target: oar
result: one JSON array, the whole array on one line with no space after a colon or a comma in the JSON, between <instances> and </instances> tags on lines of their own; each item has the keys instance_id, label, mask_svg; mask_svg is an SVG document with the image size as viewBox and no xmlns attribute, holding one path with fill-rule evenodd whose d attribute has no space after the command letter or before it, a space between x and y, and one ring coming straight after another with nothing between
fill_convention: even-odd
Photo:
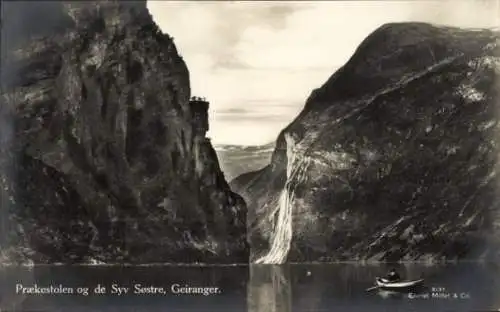
<instances>
[{"instance_id":1,"label":"oar","mask_svg":"<svg viewBox=\"0 0 500 312\"><path fill-rule=\"evenodd\" d=\"M369 287L371 288L366 289L366 291L370 291L378 288L381 286L376 285L378 286Z\"/></svg>"}]
</instances>

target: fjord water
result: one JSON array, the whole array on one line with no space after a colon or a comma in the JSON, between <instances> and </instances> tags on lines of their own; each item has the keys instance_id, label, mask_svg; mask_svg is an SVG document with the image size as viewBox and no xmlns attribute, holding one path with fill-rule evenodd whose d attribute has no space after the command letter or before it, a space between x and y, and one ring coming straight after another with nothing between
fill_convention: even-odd
<instances>
[{"instance_id":1,"label":"fjord water","mask_svg":"<svg viewBox=\"0 0 500 312\"><path fill-rule=\"evenodd\" d=\"M450 294L449 298L413 298L407 294L394 294L378 291L365 291L373 285L375 277L383 275L389 267L385 265L334 264L310 264L190 267L173 265L140 267L94 266L72 266L3 267L0 271L0 311L175 311L199 311L304 312L327 311L359 312L368 311L376 312L389 311L423 312L436 311L491 311L500 309L500 265L489 263L459 263L457 264L435 265L411 264L401 265L397 268L405 278L425 278L426 288L419 293L433 293ZM198 295L177 295L170 293L166 295L127 294L120 295L110 293L111 285L116 284L131 288L135 284L162 286L168 289L175 283L193 286L219 286L222 293L208 296ZM90 288L90 293L99 284L107 287L108 294L70 295L15 295L15 287L17 283L42 286L61 284L75 288L85 286ZM453 298L453 293L457 294L458 298Z\"/></svg>"},{"instance_id":2,"label":"fjord water","mask_svg":"<svg viewBox=\"0 0 500 312\"><path fill-rule=\"evenodd\" d=\"M275 266L251 267L249 294L248 298L249 312L263 311L272 312L290 311L299 312L325 311L360 312L369 311L373 312L398 311L412 312L449 311L496 311L500 306L500 264L457 263L459 264L434 265L410 264L396 266L403 278L414 279L425 278L425 288L413 293L392 293L381 291L365 291L374 285L374 281L377 276L383 276L391 266L385 265L334 264ZM414 298L429 293L429 298ZM432 293L443 297L441 298L432 298ZM458 298L452 298L456 292Z\"/></svg>"}]
</instances>

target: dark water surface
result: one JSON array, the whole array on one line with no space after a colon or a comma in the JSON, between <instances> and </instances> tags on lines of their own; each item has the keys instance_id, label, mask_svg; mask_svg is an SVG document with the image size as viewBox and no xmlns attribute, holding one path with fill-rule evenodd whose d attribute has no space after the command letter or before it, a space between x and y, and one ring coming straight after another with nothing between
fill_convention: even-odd
<instances>
[{"instance_id":1,"label":"dark water surface","mask_svg":"<svg viewBox=\"0 0 500 312\"><path fill-rule=\"evenodd\" d=\"M425 278L425 288L411 293L389 293L376 290L366 292L373 285L375 277L384 275L389 267L382 265L335 264L224 266L197 267L175 266L123 267L96 266L90 267L47 266L27 267L0 267L0 311L179 311L245 311L280 312L349 311L362 312L403 311L407 312L452 311L494 311L500 309L500 264L459 263L443 265L426 265L418 264L400 265L398 269L403 277L411 279ZM89 294L16 294L16 284L32 287L35 283L40 287L61 285L72 288L74 292L88 287ZM211 295L191 294L173 294L170 287L174 284L210 287L219 287L219 291ZM166 290L165 294L134 294L134 284L162 287ZM128 294L110 293L113 284L130 289ZM94 290L98 284L106 288L106 294L95 294Z\"/></svg>"}]
</instances>

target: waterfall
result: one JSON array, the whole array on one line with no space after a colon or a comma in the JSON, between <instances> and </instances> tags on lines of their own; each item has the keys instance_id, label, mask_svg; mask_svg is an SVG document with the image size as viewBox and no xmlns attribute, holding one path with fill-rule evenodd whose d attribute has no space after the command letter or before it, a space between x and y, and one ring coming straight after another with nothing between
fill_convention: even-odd
<instances>
[{"instance_id":1,"label":"waterfall","mask_svg":"<svg viewBox=\"0 0 500 312\"><path fill-rule=\"evenodd\" d=\"M280 264L285 262L290 249L293 234L292 228L293 205L295 197L294 186L303 181L307 170L308 158L298 155L295 143L291 135L285 133L285 138L287 145L287 162L286 183L280 195L277 208L278 212L278 216L272 238L271 248L266 255L256 260L256 263L269 264Z\"/></svg>"}]
</instances>

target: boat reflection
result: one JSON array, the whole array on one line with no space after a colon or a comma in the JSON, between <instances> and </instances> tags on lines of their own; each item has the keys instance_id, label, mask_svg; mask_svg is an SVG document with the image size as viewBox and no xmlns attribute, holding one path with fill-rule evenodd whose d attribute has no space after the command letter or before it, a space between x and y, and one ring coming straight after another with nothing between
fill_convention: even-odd
<instances>
[{"instance_id":1,"label":"boat reflection","mask_svg":"<svg viewBox=\"0 0 500 312\"><path fill-rule=\"evenodd\" d=\"M332 309L347 312L371 311L376 312L389 311L406 311L411 310L415 312L450 310L456 311L489 310L494 306L500 287L500 272L498 266L465 263L461 264L447 264L430 266L418 264L403 265L400 269L408 279L425 278L425 282L414 287L397 290L379 288L369 291L367 289L373 288L376 277L386 272L387 268L383 265L344 264L264 265L251 265L247 290L247 299L248 311L255 312L262 311L277 312L328 311ZM456 293L459 299L454 300L442 300L451 297ZM467 294L466 297L459 294Z\"/></svg>"},{"instance_id":2,"label":"boat reflection","mask_svg":"<svg viewBox=\"0 0 500 312\"><path fill-rule=\"evenodd\" d=\"M408 295L406 294L401 292L386 290L379 290L377 293L381 298L386 299L401 299L406 296Z\"/></svg>"},{"instance_id":3,"label":"boat reflection","mask_svg":"<svg viewBox=\"0 0 500 312\"><path fill-rule=\"evenodd\" d=\"M188 267L166 266L142 267L36 267L34 271L23 268L0 268L0 309L10 311L116 311L202 311L299 312L322 311L362 312L405 311L421 312L436 311L490 311L498 308L500 288L500 265L463 263L439 266L408 265L400 268L403 276L410 278L425 277L425 283L420 289L409 292L384 289L366 290L374 285L375 278L387 272L387 267L380 265L346 264L256 265L236 267ZM26 285L63 284L70 287L94 287L99 284L111 289L109 285L116 284L131 288L134 283L170 287L174 282L193 285L210 285L220 287L223 292L215 296L181 296L173 294L157 296L134 295L118 296L109 291L105 294L82 296L29 296L15 295L15 283Z\"/></svg>"}]
</instances>

